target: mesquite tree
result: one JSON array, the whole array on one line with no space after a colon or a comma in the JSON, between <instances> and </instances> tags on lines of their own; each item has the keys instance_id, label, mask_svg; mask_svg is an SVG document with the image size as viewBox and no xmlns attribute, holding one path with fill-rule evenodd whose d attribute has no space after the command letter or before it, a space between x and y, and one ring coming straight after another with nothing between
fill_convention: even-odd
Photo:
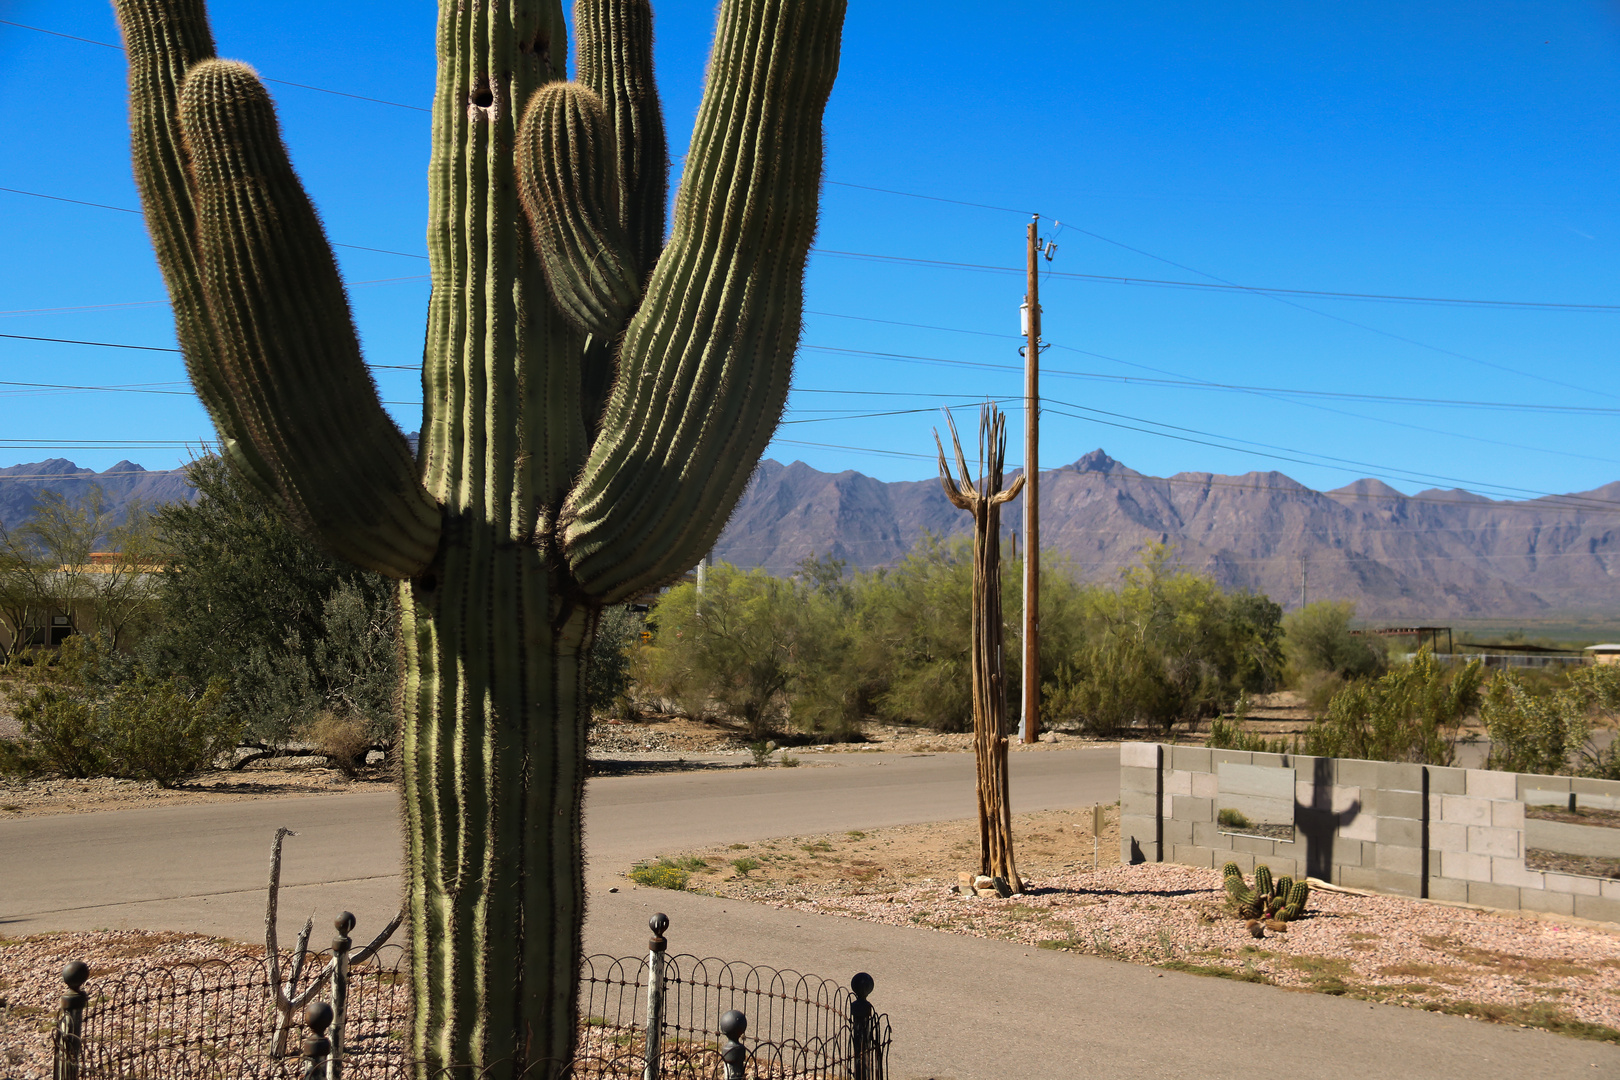
<instances>
[{"instance_id":1,"label":"mesquite tree","mask_svg":"<svg viewBox=\"0 0 1620 1080\"><path fill-rule=\"evenodd\" d=\"M202 0L115 0L130 61L132 157L191 378L217 426L224 454L306 531L348 561L398 579L405 669L402 736L414 1014L409 1046L419 1075L548 1076L573 1052L584 898L580 832L586 726L583 665L600 608L675 578L711 547L781 416L801 323L803 271L817 218L824 106L836 73L845 0L724 0L670 238L663 241L667 151L653 80L651 12L646 0L579 0L577 81L565 81L566 40L560 0L441 0L430 164L428 241L432 282L425 347L420 451L414 455L383 409L363 362L333 254L284 150L269 94L249 67L217 59Z\"/></svg>"},{"instance_id":2,"label":"mesquite tree","mask_svg":"<svg viewBox=\"0 0 1620 1080\"><path fill-rule=\"evenodd\" d=\"M1006 439L1005 418L992 404L981 408L979 436L979 481L973 481L950 412L946 413L959 474L953 478L936 430L935 434L941 483L952 504L974 515L973 576L971 612L971 667L974 747L977 771L977 799L981 841L981 874L1004 879L1015 894L1024 891L1016 870L1012 839L1008 759L1010 732L1007 719L1000 575L1000 507L1022 491L1025 477L1019 476L1010 488L1003 490Z\"/></svg>"}]
</instances>

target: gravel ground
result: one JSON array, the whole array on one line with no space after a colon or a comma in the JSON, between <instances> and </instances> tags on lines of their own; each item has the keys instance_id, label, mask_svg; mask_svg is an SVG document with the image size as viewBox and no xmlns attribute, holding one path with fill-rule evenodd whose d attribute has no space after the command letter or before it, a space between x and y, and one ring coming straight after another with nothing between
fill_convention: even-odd
<instances>
[{"instance_id":1,"label":"gravel ground","mask_svg":"<svg viewBox=\"0 0 1620 1080\"><path fill-rule=\"evenodd\" d=\"M755 890L747 898L779 907L1018 942L1308 991L1338 994L1620 1041L1620 930L1391 897L1312 891L1307 917L1259 940L1226 910L1220 872L1168 864L1146 864L1049 875L1029 874L1030 892L1009 899L956 896L942 879L881 891L853 890L847 883L805 884Z\"/></svg>"}]
</instances>

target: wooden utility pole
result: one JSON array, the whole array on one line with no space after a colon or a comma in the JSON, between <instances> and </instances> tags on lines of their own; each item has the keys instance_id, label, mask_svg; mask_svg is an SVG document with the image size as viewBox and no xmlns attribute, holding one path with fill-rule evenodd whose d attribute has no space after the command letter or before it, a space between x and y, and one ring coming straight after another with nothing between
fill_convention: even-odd
<instances>
[{"instance_id":1,"label":"wooden utility pole","mask_svg":"<svg viewBox=\"0 0 1620 1080\"><path fill-rule=\"evenodd\" d=\"M1024 892L1014 859L1009 791L1008 747L1010 735L1002 644L1003 631L1000 574L1000 506L1017 495L1025 479L1021 477L1003 491L1006 436L1005 417L991 404L980 410L978 480L970 471L950 413L946 413L958 474L953 477L936 430L940 479L949 501L974 515L973 573L970 660L979 821L981 834L980 874L1002 881L1011 893Z\"/></svg>"},{"instance_id":2,"label":"wooden utility pole","mask_svg":"<svg viewBox=\"0 0 1620 1080\"><path fill-rule=\"evenodd\" d=\"M1023 522L1024 528L1022 695L1022 734L1024 743L1035 743L1039 735L1040 656L1039 645L1039 558L1038 501L1039 388L1038 367L1041 338L1038 271L1039 241L1037 234L1038 216L1030 221L1027 232L1027 289L1024 306L1025 360L1025 445Z\"/></svg>"}]
</instances>

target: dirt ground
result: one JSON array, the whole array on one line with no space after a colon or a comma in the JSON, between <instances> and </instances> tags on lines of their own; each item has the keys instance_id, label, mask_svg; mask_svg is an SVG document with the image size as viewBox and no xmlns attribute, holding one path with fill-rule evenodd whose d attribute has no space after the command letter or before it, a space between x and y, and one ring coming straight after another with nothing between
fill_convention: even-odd
<instances>
[{"instance_id":1,"label":"dirt ground","mask_svg":"<svg viewBox=\"0 0 1620 1080\"><path fill-rule=\"evenodd\" d=\"M1166 864L1120 865L1117 806L1108 806L1093 870L1090 809L1014 815L1015 849L1026 893L1008 898L965 896L952 891L961 871L977 871L978 823L965 821L798 836L661 853L640 864L693 891L779 907L991 938L1198 974L1418 1008L1620 1043L1620 926L1321 888L1312 891L1305 917L1280 928L1250 927L1229 910L1218 871Z\"/></svg>"}]
</instances>

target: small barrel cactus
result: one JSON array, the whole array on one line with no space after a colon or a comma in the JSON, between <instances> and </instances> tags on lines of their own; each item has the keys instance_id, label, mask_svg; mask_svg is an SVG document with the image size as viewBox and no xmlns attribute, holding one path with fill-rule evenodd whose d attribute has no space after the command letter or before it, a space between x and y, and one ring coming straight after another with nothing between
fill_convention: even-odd
<instances>
[{"instance_id":1,"label":"small barrel cactus","mask_svg":"<svg viewBox=\"0 0 1620 1080\"><path fill-rule=\"evenodd\" d=\"M1273 893L1274 881L1269 866L1261 864L1256 867L1254 874L1255 882L1254 890L1259 896L1269 898Z\"/></svg>"},{"instance_id":2,"label":"small barrel cactus","mask_svg":"<svg viewBox=\"0 0 1620 1080\"><path fill-rule=\"evenodd\" d=\"M1223 879L1229 879L1235 877L1242 879L1242 871L1237 863L1229 861L1223 866Z\"/></svg>"}]
</instances>

